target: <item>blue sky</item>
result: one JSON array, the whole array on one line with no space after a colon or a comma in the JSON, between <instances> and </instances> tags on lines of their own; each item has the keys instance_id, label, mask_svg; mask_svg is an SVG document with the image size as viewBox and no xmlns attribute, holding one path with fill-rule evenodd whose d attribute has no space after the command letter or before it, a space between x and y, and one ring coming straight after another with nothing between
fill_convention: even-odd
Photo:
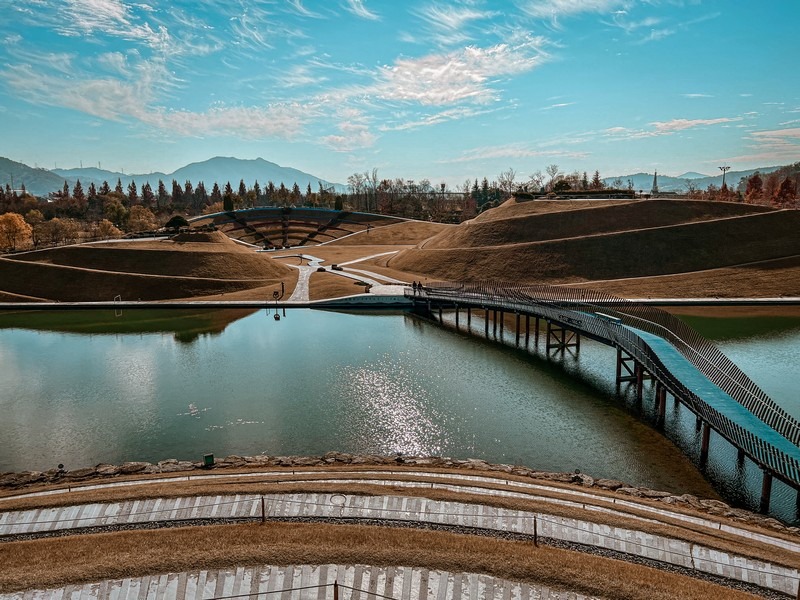
<instances>
[{"instance_id":1,"label":"blue sky","mask_svg":"<svg viewBox=\"0 0 800 600\"><path fill-rule=\"evenodd\" d=\"M643 171L676 175L692 170L715 175L724 163L736 170L800 161L800 78L798 74L800 3L796 0L523 0L293 0L164 2L160 0L0 0L0 155L43 168L96 166L130 173L171 170L215 156L260 157L342 183L350 173L378 168L379 175L458 184L514 168L520 181L554 163L564 171L600 171L603 177Z\"/></svg>"}]
</instances>

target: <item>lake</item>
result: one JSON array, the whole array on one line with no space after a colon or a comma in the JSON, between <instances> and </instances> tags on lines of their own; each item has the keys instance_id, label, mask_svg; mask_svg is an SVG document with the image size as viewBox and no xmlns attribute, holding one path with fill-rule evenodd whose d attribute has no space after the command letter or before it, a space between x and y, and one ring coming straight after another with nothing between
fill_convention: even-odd
<instances>
[{"instance_id":1,"label":"lake","mask_svg":"<svg viewBox=\"0 0 800 600\"><path fill-rule=\"evenodd\" d=\"M205 453L228 454L312 455L334 450L353 453L437 455L525 465L542 470L581 472L663 490L713 496L715 491L693 464L700 452L692 414L669 403L665 438L652 428L654 404L650 387L640 407L630 393L618 399L614 387L615 350L584 340L580 354L547 359L541 348L527 352L513 348L513 333L506 331L506 346L402 314L357 314L289 309L278 322L267 312L135 310L122 313L85 311L0 314L0 471L52 468L61 462L69 469L102 463L173 458L200 460ZM800 419L796 382L787 376L800 357L800 318L716 319L686 319L712 339L779 404ZM735 451L714 434L707 475L726 499L752 507L757 504L761 473L751 463L738 468ZM776 480L773 490L773 513L786 521L795 521L795 493ZM472 327L482 335L482 321L475 319Z\"/></svg>"}]
</instances>

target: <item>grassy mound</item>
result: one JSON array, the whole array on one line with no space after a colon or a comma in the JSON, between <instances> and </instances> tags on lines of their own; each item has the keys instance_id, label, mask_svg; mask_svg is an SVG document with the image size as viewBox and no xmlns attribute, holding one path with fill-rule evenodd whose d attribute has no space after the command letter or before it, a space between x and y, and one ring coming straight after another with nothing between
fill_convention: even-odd
<instances>
[{"instance_id":1,"label":"grassy mound","mask_svg":"<svg viewBox=\"0 0 800 600\"><path fill-rule=\"evenodd\" d=\"M796 235L800 222L800 211L769 211L750 215L660 227L522 243L463 248L431 248L429 243L402 252L387 262L394 269L426 274L431 278L465 280L495 279L530 282L573 282L600 279L611 279L680 273L780 258L800 254L800 238Z\"/></svg>"},{"instance_id":2,"label":"grassy mound","mask_svg":"<svg viewBox=\"0 0 800 600\"><path fill-rule=\"evenodd\" d=\"M131 242L63 247L27 253L0 259L0 291L62 301L88 301L109 300L119 294L125 299L159 300L228 293L261 286L291 275L289 268L270 258L239 245L219 233L190 234L191 242L179 237L172 241Z\"/></svg>"},{"instance_id":3,"label":"grassy mound","mask_svg":"<svg viewBox=\"0 0 800 600\"><path fill-rule=\"evenodd\" d=\"M440 233L457 229L457 226L438 223L419 221L406 221L398 223L374 228L368 231L363 231L355 235L345 236L327 245L333 246L356 245L407 245L416 244Z\"/></svg>"},{"instance_id":4,"label":"grassy mound","mask_svg":"<svg viewBox=\"0 0 800 600\"><path fill-rule=\"evenodd\" d=\"M610 204L606 203L572 202L569 209L556 212L527 212L517 215L520 206L526 208L533 203L522 205L509 203L483 214L488 215L494 214L491 219L478 219L444 231L423 244L426 249L439 248L468 248L550 240L672 225L766 212L772 210L766 207L732 203L695 201L653 200ZM545 202L538 205L554 204L563 207L564 202Z\"/></svg>"}]
</instances>

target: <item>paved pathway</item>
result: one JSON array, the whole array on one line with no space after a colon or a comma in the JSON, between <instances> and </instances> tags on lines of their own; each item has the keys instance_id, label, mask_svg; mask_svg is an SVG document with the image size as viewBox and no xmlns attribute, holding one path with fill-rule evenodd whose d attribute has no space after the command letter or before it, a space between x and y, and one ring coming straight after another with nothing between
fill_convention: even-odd
<instances>
[{"instance_id":1,"label":"paved pathway","mask_svg":"<svg viewBox=\"0 0 800 600\"><path fill-rule=\"evenodd\" d=\"M269 566L265 565L214 570L202 570L110 580L78 585L0 595L0 600L84 600L88 599L117 600L205 600L240 597L255 598L258 593L265 600L324 600L333 598L333 583L338 582L340 600L568 600L580 600L595 598L571 592L553 590L545 586L524 584L482 574L439 571L404 566L328 565Z\"/></svg>"},{"instance_id":2,"label":"paved pathway","mask_svg":"<svg viewBox=\"0 0 800 600\"><path fill-rule=\"evenodd\" d=\"M365 496L335 493L297 493L293 494L244 494L171 498L155 498L107 503L97 503L0 513L0 535L61 531L85 527L181 520L235 518L259 519L263 515L267 518L311 517L373 519L431 523L534 535L534 530L543 537L607 549L748 583L796 596L800 579L798 569L721 551L698 544L623 527L617 527L543 513L448 501L437 501L422 497L386 496ZM496 489L495 495L510 495Z\"/></svg>"}]
</instances>

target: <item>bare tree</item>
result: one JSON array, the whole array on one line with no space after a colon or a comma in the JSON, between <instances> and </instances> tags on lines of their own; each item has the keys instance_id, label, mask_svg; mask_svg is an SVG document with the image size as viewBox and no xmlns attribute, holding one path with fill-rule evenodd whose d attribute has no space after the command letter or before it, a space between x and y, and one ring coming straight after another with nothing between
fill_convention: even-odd
<instances>
[{"instance_id":1,"label":"bare tree","mask_svg":"<svg viewBox=\"0 0 800 600\"><path fill-rule=\"evenodd\" d=\"M545 177L543 173L539 170L537 171L530 175L529 174L529 179L532 186L534 190L538 191L542 188L544 181Z\"/></svg>"},{"instance_id":2,"label":"bare tree","mask_svg":"<svg viewBox=\"0 0 800 600\"><path fill-rule=\"evenodd\" d=\"M507 170L502 172L498 176L498 186L501 190L507 194L511 194L515 190L515 186L516 172L512 167Z\"/></svg>"},{"instance_id":3,"label":"bare tree","mask_svg":"<svg viewBox=\"0 0 800 600\"><path fill-rule=\"evenodd\" d=\"M560 172L558 165L552 164L546 167L546 172L550 178L548 186L551 190Z\"/></svg>"}]
</instances>

